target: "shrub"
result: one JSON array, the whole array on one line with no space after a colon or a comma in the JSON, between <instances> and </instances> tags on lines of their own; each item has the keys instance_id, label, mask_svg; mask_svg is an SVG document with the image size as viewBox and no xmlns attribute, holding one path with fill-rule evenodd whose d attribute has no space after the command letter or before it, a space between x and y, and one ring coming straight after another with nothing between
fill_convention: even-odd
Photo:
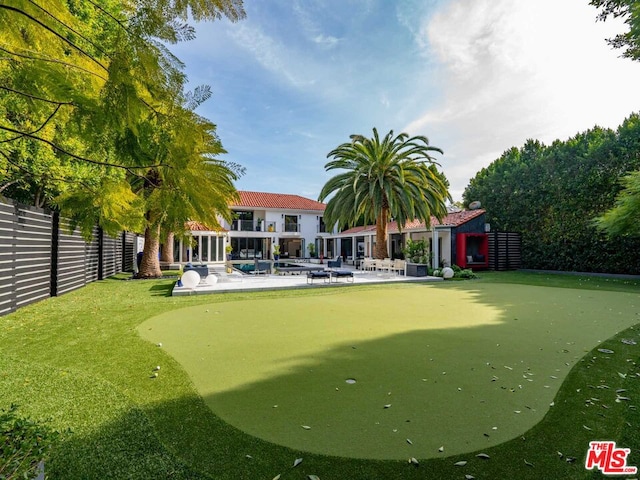
<instances>
[{"instance_id":1,"label":"shrub","mask_svg":"<svg viewBox=\"0 0 640 480\"><path fill-rule=\"evenodd\" d=\"M460 270L456 272L454 269L454 278L469 279L473 279L478 278L477 274L476 274L470 269L458 269Z\"/></svg>"},{"instance_id":2,"label":"shrub","mask_svg":"<svg viewBox=\"0 0 640 480\"><path fill-rule=\"evenodd\" d=\"M406 244L405 248L403 250L404 255L406 260L413 263L428 264L430 259L430 254L426 240L420 240L414 241L409 239Z\"/></svg>"},{"instance_id":3,"label":"shrub","mask_svg":"<svg viewBox=\"0 0 640 480\"><path fill-rule=\"evenodd\" d=\"M454 272L454 276L453 279L474 279L479 277L475 274L471 269L463 269L459 266L454 263L451 267ZM435 276L442 276L442 272L440 274Z\"/></svg>"},{"instance_id":4,"label":"shrub","mask_svg":"<svg viewBox=\"0 0 640 480\"><path fill-rule=\"evenodd\" d=\"M52 431L47 427L32 420L18 416L16 405L11 405L8 411L0 410L0 480L11 480L21 478L35 478L38 473L38 464L47 457L49 451L58 436L58 432Z\"/></svg>"}]
</instances>

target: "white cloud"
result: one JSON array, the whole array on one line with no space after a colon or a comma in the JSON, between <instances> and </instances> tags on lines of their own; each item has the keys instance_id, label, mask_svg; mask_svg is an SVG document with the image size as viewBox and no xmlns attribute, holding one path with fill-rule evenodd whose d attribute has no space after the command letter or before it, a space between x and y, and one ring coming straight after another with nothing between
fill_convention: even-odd
<instances>
[{"instance_id":1,"label":"white cloud","mask_svg":"<svg viewBox=\"0 0 640 480\"><path fill-rule=\"evenodd\" d=\"M339 39L333 36L326 36L321 34L314 36L313 40L315 43L326 47L331 48L335 47L338 43Z\"/></svg>"},{"instance_id":2,"label":"white cloud","mask_svg":"<svg viewBox=\"0 0 640 480\"><path fill-rule=\"evenodd\" d=\"M621 29L620 24L595 22L597 11L581 0L535 0L454 0L426 19L415 35L415 43L425 57L437 60L441 100L435 108L430 108L409 122L405 130L414 133L424 133L439 140L436 144L445 150L444 170L451 182L454 193L461 193L470 177L510 147L522 145L528 137L548 142L567 137L596 125L615 127L633 111L640 109L640 97L628 95L640 85L640 64L619 58L619 52L612 51L605 41Z\"/></svg>"},{"instance_id":3,"label":"white cloud","mask_svg":"<svg viewBox=\"0 0 640 480\"><path fill-rule=\"evenodd\" d=\"M302 28L302 31L308 40L324 48L333 48L340 42L339 38L324 33L323 28L320 23L315 17L321 11L328 8L320 3L311 4L308 2L294 1L291 6L297 20Z\"/></svg>"},{"instance_id":4,"label":"white cloud","mask_svg":"<svg viewBox=\"0 0 640 480\"><path fill-rule=\"evenodd\" d=\"M248 51L261 66L275 75L282 77L291 85L297 88L301 88L315 84L314 78L306 75L304 69L291 67L296 64L291 59L295 56L293 52L280 42L266 34L256 25L244 24L239 24L236 29L232 30L231 36L239 46Z\"/></svg>"},{"instance_id":5,"label":"white cloud","mask_svg":"<svg viewBox=\"0 0 640 480\"><path fill-rule=\"evenodd\" d=\"M380 103L383 107L388 108L391 106L391 103L387 94L383 92L383 93L380 94L380 100L379 98Z\"/></svg>"}]
</instances>

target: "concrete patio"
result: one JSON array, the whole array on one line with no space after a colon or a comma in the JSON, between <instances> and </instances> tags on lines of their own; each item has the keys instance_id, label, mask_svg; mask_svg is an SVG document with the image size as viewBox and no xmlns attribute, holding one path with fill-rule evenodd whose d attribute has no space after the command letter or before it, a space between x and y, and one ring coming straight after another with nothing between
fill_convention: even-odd
<instances>
[{"instance_id":1,"label":"concrete patio","mask_svg":"<svg viewBox=\"0 0 640 480\"><path fill-rule=\"evenodd\" d=\"M306 272L298 274L242 274L238 272L227 273L224 266L209 266L209 275L193 288L175 285L172 291L173 296L209 294L266 290L291 289L298 289L307 288L314 289L332 286L359 285L366 285L405 282L436 282L444 280L439 277L412 277L397 274L393 272L373 271L361 271L348 266L343 266L340 270L351 270L354 278L334 278L327 280L315 279L312 284L308 283Z\"/></svg>"}]
</instances>

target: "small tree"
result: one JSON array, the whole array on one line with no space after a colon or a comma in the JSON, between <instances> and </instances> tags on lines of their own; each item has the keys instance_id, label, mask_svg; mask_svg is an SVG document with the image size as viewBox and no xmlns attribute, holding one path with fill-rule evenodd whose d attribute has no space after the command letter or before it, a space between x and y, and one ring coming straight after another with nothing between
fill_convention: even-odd
<instances>
[{"instance_id":1,"label":"small tree","mask_svg":"<svg viewBox=\"0 0 640 480\"><path fill-rule=\"evenodd\" d=\"M309 250L310 257L314 258L316 254L316 250L314 242L307 245L308 252Z\"/></svg>"},{"instance_id":2,"label":"small tree","mask_svg":"<svg viewBox=\"0 0 640 480\"><path fill-rule=\"evenodd\" d=\"M427 244L425 240L420 240L414 241L409 239L403 251L406 260L413 263L427 264L429 263L430 255Z\"/></svg>"}]
</instances>

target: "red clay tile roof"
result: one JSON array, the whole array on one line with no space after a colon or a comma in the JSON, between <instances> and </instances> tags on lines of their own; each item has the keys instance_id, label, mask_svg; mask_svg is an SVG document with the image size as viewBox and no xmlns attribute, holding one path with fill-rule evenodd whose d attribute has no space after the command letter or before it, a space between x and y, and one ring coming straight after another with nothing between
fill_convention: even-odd
<instances>
[{"instance_id":1,"label":"red clay tile roof","mask_svg":"<svg viewBox=\"0 0 640 480\"><path fill-rule=\"evenodd\" d=\"M281 209L324 211L326 204L297 195L244 191L237 191L240 198L238 202L231 204L231 207L275 208Z\"/></svg>"},{"instance_id":2,"label":"red clay tile roof","mask_svg":"<svg viewBox=\"0 0 640 480\"><path fill-rule=\"evenodd\" d=\"M443 218L442 222L438 221L435 217L431 216L431 226L448 226L457 227L485 213L485 210L481 209L475 210L465 210L456 212L452 212ZM425 223L415 220L406 224L402 230L408 230L420 228L425 229ZM394 226L397 232L397 222Z\"/></svg>"},{"instance_id":3,"label":"red clay tile roof","mask_svg":"<svg viewBox=\"0 0 640 480\"><path fill-rule=\"evenodd\" d=\"M342 232L340 233L343 234L355 234L369 232L375 232L376 228L375 225L369 225L365 226L356 226Z\"/></svg>"},{"instance_id":4,"label":"red clay tile roof","mask_svg":"<svg viewBox=\"0 0 640 480\"><path fill-rule=\"evenodd\" d=\"M442 222L439 222L435 217L431 217L431 226L446 226L457 227L485 213L484 209L480 209L476 210L467 210L449 213L448 215L443 218ZM375 232L375 225L367 225L369 226L354 227L345 231L340 233L350 235L359 233L370 232ZM421 229L426 229L425 223L418 220L414 220L410 222L407 222L403 228L403 231ZM395 233L399 232L398 225L396 221L388 223L388 233Z\"/></svg>"}]
</instances>

